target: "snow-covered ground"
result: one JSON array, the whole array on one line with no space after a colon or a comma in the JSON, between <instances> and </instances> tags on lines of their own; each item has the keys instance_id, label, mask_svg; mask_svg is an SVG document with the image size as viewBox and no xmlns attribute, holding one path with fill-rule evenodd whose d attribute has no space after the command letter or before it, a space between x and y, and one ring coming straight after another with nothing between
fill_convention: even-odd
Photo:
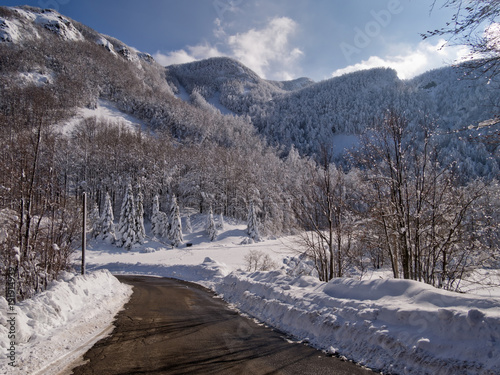
<instances>
[{"instance_id":1,"label":"snow-covered ground","mask_svg":"<svg viewBox=\"0 0 500 375\"><path fill-rule=\"evenodd\" d=\"M82 108L78 109L76 115L71 119L60 125L60 130L64 135L69 135L74 131L75 127L85 119L94 118L98 121L106 122L106 123L123 126L126 130L135 130L141 128L145 130L146 128L145 124L140 120L119 110L114 103L107 100L99 99L96 108L91 109L89 108Z\"/></svg>"},{"instance_id":2,"label":"snow-covered ground","mask_svg":"<svg viewBox=\"0 0 500 375\"><path fill-rule=\"evenodd\" d=\"M289 334L292 341L302 341L327 352L343 356L384 373L406 374L500 374L500 291L498 287L482 291L483 295L446 292L418 282L383 278L384 272L368 273L364 280L337 279L325 284L310 276L298 276L292 258L298 255L295 237L269 239L256 243L248 243L244 225L226 222L216 242L210 242L203 230L204 225L202 216L192 215L193 233L184 235L184 245L175 249L155 239L148 238L144 245L128 251L94 240L90 241L86 261L91 274L111 279L108 273L93 274L105 268L115 274L139 274L172 277L198 283L212 289L242 312ZM43 322L45 314L32 315L31 332L36 336L29 342L18 347L22 358L30 358L33 370L38 359L41 367L52 360L43 361L37 345L47 346L48 331L61 335L62 339L53 336L49 343L55 359L83 344L70 342L73 320L61 321L51 326L52 331L35 327L35 321ZM273 271L246 272L248 254L257 251L268 255L276 264ZM87 322L99 332L108 326L113 308L108 307L108 322L100 325L91 317ZM128 295L127 289L116 293L123 303ZM31 311L30 302L25 302L25 311ZM38 297L43 306L47 297ZM67 306L76 303L70 298ZM118 289L114 283L109 289ZM77 255L74 262L81 262Z\"/></svg>"}]
</instances>

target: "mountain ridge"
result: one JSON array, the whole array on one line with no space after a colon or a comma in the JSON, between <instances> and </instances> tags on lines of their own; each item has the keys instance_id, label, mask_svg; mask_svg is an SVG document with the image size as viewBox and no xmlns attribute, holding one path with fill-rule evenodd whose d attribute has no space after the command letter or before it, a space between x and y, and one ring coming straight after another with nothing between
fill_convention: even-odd
<instances>
[{"instance_id":1,"label":"mountain ridge","mask_svg":"<svg viewBox=\"0 0 500 375\"><path fill-rule=\"evenodd\" d=\"M360 134L375 121L382 118L389 108L405 115L414 126L418 123L434 123L437 132L456 131L487 121L499 114L500 101L497 95L499 80L492 82L484 76L471 80L460 67L450 66L431 70L411 79L401 80L393 68L378 68L350 73L318 82L309 82L305 85L291 90L283 90L256 76L253 72L239 80L234 77L215 79L198 78L191 68L193 62L169 68L173 75L167 74L167 81L174 75L176 82L183 82L188 93L195 91L208 102L215 102L232 113L250 117L258 130L272 144L290 148L293 144L301 153L309 155L317 153L323 143L335 142L336 134ZM218 59L204 60L205 71L210 69L216 72L218 61L233 61ZM472 137L472 132L466 135Z\"/></svg>"},{"instance_id":2,"label":"mountain ridge","mask_svg":"<svg viewBox=\"0 0 500 375\"><path fill-rule=\"evenodd\" d=\"M0 45L10 53L17 49L20 53L28 44L36 50L41 43L46 43L53 56L49 58L36 51L21 65L11 59L12 68L4 69L4 74L11 70L43 84L64 84L61 89L75 91L74 80L78 83L81 91L80 98L75 98L75 105L93 106L100 97L115 102L118 108L143 120L154 130L166 129L177 139L202 139L209 133L210 138L226 144L240 143L227 134L252 134L256 131L270 144L283 150L283 156L293 147L304 155L316 155L324 144L341 144L340 139L349 139L349 145L356 144L352 137L358 137L391 108L408 118L411 126L431 122L436 133L454 132L489 120L497 115L500 102L496 91L489 88L498 84L497 80L492 83L483 77L473 80L465 80L460 69L448 67L432 70L409 80L400 80L395 70L388 68L378 68L350 73L318 82L305 78L282 82L266 80L238 61L227 57L219 57L163 67L157 63L151 55L138 51L115 38L98 32L57 12L30 7L0 8ZM499 164L498 147L469 142L468 138L474 137L473 130L464 132L459 140L453 140L453 146L487 163ZM438 141L442 147L451 147L450 141ZM492 171L497 167L490 165L485 169ZM84 47L88 50L83 54L78 50ZM212 120L202 119L208 115Z\"/></svg>"}]
</instances>

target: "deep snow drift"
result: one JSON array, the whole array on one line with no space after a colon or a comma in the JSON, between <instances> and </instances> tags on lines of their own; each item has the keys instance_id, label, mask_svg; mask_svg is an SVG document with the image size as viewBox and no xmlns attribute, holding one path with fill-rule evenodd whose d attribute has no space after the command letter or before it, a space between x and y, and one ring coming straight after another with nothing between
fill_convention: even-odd
<instances>
[{"instance_id":1,"label":"deep snow drift","mask_svg":"<svg viewBox=\"0 0 500 375\"><path fill-rule=\"evenodd\" d=\"M396 374L500 374L500 296L498 288L483 291L487 296L446 292L418 282L380 278L383 273L372 273L366 280L336 279L326 284L310 276L297 276L295 241L293 237L251 243L246 235L245 226L226 221L224 231L219 234L217 241L210 242L203 229L203 220L192 217L194 231L183 238L193 246L173 249L161 241L148 238L145 244L128 251L97 241L89 241L87 268L94 271L87 278L104 278L105 283L89 281L80 287L80 276L71 281L57 283L57 287L69 294L57 298L54 289L35 298L40 304L29 301L22 303L20 309L31 315L26 319L24 340L31 335L31 341L19 345L19 362L31 373L43 373L44 365L69 353L72 359L76 358L74 351L83 342L74 343L74 325L88 330L89 336L109 325L114 314L127 299L130 290L122 286L106 271L95 271L104 268L116 274L136 274L172 277L201 284L213 290L242 312L288 334L292 341L302 341L326 352L342 356L379 371ZM246 256L256 251L269 255L276 263L275 270L267 272L246 272L247 265ZM80 315L82 306L107 309L107 324L101 325L90 314ZM104 293L110 293L116 304L114 308L105 303ZM58 301L60 312L53 317L54 301ZM0 327L4 338L6 326L4 318ZM95 294L103 297L97 301L93 299ZM52 356L45 361L48 352ZM5 343L1 350L6 353Z\"/></svg>"},{"instance_id":2,"label":"deep snow drift","mask_svg":"<svg viewBox=\"0 0 500 375\"><path fill-rule=\"evenodd\" d=\"M290 277L283 271L276 272L232 273L216 284L215 290L227 300L242 310L264 322L326 351L346 356L359 363L380 371L401 374L500 374L500 301L483 297L447 292L418 282L405 280L382 280L358 281L351 279L335 279L328 283L322 283L311 277Z\"/></svg>"},{"instance_id":3,"label":"deep snow drift","mask_svg":"<svg viewBox=\"0 0 500 375\"><path fill-rule=\"evenodd\" d=\"M104 334L108 332L115 315L129 298L132 293L132 288L119 282L109 271L101 270L78 276L66 274L61 281L54 282L48 290L28 300L24 301L13 307L15 315L10 315L6 299L0 297L0 360L0 374L56 374L83 354ZM7 339L10 326L6 321L15 318L15 368L7 364L12 360L7 358L7 352L11 350Z\"/></svg>"}]
</instances>

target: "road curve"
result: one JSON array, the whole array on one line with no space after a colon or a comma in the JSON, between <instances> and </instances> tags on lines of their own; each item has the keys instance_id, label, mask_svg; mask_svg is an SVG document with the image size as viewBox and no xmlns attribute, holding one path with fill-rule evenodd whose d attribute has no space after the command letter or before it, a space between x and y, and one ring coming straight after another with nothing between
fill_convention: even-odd
<instances>
[{"instance_id":1,"label":"road curve","mask_svg":"<svg viewBox=\"0 0 500 375\"><path fill-rule=\"evenodd\" d=\"M111 335L96 343L84 356L85 364L73 369L74 375L89 374L109 375L118 374L280 374L350 374L374 374L358 366L324 354L303 344L291 344L284 339L284 335L260 325L230 309L226 303L211 292L198 285L171 279L140 276L117 276L121 281L133 285L134 291L130 300L116 318L114 331Z\"/></svg>"}]
</instances>

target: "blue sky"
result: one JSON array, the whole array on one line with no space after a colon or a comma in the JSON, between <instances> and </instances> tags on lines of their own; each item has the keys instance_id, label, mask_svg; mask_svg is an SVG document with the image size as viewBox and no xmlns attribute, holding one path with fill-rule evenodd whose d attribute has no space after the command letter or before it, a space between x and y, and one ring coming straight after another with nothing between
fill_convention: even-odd
<instances>
[{"instance_id":1,"label":"blue sky","mask_svg":"<svg viewBox=\"0 0 500 375\"><path fill-rule=\"evenodd\" d=\"M28 0L22 1L3 1L3 5L9 6L26 4L39 7L56 9L65 15L89 26L102 33L110 35L144 52L151 53L161 64L181 63L216 56L229 56L239 60L264 78L282 80L307 76L317 81L356 70L379 66L390 66L397 70L400 78L409 78L430 69L451 63L467 52L461 47L441 47L444 41L434 38L423 41L419 34L442 26L451 19L451 11L437 7L431 12L432 0L138 0Z\"/></svg>"}]
</instances>

